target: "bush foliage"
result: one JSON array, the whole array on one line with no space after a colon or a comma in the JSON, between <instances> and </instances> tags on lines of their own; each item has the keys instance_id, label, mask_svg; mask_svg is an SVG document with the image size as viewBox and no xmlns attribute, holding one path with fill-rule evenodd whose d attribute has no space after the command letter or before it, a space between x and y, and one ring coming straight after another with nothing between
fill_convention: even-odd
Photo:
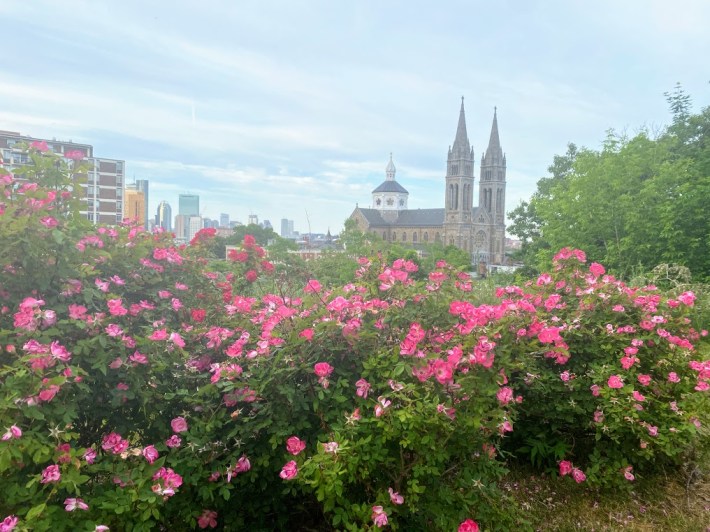
<instances>
[{"instance_id":1,"label":"bush foliage","mask_svg":"<svg viewBox=\"0 0 710 532\"><path fill-rule=\"evenodd\" d=\"M241 247L215 268L204 259L212 235L204 231L188 246L177 247L169 234L147 233L133 226L89 228L75 212L83 166L30 146L31 165L11 175L1 169L0 240L2 276L0 299L0 516L8 515L0 527L37 530L326 529L464 530L525 528L525 521L497 487L509 456L569 473L575 480L610 486L627 485L638 475L652 475L662 464L677 464L694 444L706 410L710 368L703 332L693 323L694 293L666 293L651 286L634 288L606 275L599 264L586 265L583 252L564 249L557 257L555 271L523 286L500 287L494 303L477 301L470 277L441 261L423 281L415 280L417 265L405 259L360 258L355 276L342 287L325 286L313 279L296 290L271 278L274 268L257 242L246 234Z\"/></svg>"}]
</instances>

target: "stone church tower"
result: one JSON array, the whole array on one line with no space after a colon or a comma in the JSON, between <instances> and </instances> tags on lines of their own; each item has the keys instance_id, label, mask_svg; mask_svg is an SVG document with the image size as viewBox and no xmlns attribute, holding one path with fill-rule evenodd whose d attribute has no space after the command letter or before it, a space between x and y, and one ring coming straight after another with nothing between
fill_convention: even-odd
<instances>
[{"instance_id":1,"label":"stone church tower","mask_svg":"<svg viewBox=\"0 0 710 532\"><path fill-rule=\"evenodd\" d=\"M479 188L479 205L474 230L474 254L478 254L481 261L489 263L499 264L503 263L505 244L505 204L506 182L506 159L500 144L497 119L497 111L495 109L488 147L481 159L481 164Z\"/></svg>"},{"instance_id":2,"label":"stone church tower","mask_svg":"<svg viewBox=\"0 0 710 532\"><path fill-rule=\"evenodd\" d=\"M474 177L473 171L474 163L474 152L467 135L463 96L461 105L456 134L453 146L449 148L447 160L444 228L444 241L446 245L454 245L466 251L472 251L471 243Z\"/></svg>"}]
</instances>

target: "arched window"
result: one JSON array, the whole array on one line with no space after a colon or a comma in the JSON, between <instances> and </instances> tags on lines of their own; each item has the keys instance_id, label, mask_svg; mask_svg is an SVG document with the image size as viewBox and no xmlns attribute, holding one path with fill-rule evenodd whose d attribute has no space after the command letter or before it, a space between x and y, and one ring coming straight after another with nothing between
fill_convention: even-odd
<instances>
[{"instance_id":1,"label":"arched window","mask_svg":"<svg viewBox=\"0 0 710 532\"><path fill-rule=\"evenodd\" d=\"M439 243L441 240L440 234L441 233L437 232L435 234L435 242Z\"/></svg>"},{"instance_id":2,"label":"arched window","mask_svg":"<svg viewBox=\"0 0 710 532\"><path fill-rule=\"evenodd\" d=\"M403 232L401 237L402 241L406 241L407 240L407 236L406 232Z\"/></svg>"},{"instance_id":3,"label":"arched window","mask_svg":"<svg viewBox=\"0 0 710 532\"><path fill-rule=\"evenodd\" d=\"M418 240L418 236L416 232L414 232L412 236L412 240L415 244Z\"/></svg>"},{"instance_id":4,"label":"arched window","mask_svg":"<svg viewBox=\"0 0 710 532\"><path fill-rule=\"evenodd\" d=\"M383 240L387 240L387 235L385 231L383 231L382 236Z\"/></svg>"},{"instance_id":5,"label":"arched window","mask_svg":"<svg viewBox=\"0 0 710 532\"><path fill-rule=\"evenodd\" d=\"M428 242L429 241L429 237L428 232L425 231L424 234L424 242Z\"/></svg>"},{"instance_id":6,"label":"arched window","mask_svg":"<svg viewBox=\"0 0 710 532\"><path fill-rule=\"evenodd\" d=\"M392 240L395 241L396 241L396 232L393 232L392 235Z\"/></svg>"}]
</instances>

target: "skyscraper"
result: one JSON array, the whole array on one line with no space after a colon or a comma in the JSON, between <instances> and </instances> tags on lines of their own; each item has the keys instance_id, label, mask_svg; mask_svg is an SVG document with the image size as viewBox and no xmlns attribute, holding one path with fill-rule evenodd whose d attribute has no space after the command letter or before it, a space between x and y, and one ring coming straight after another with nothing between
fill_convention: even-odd
<instances>
[{"instance_id":1,"label":"skyscraper","mask_svg":"<svg viewBox=\"0 0 710 532\"><path fill-rule=\"evenodd\" d=\"M165 201L161 201L157 209L155 220L156 226L162 227L165 231L170 232L172 231L172 210L170 205Z\"/></svg>"},{"instance_id":2,"label":"skyscraper","mask_svg":"<svg viewBox=\"0 0 710 532\"><path fill-rule=\"evenodd\" d=\"M179 194L179 208L178 213L179 215L194 216L200 216L199 200L199 196L192 194Z\"/></svg>"},{"instance_id":3,"label":"skyscraper","mask_svg":"<svg viewBox=\"0 0 710 532\"><path fill-rule=\"evenodd\" d=\"M220 215L219 222L219 226L222 227L229 227L230 217L230 215L226 213L221 213Z\"/></svg>"},{"instance_id":4,"label":"skyscraper","mask_svg":"<svg viewBox=\"0 0 710 532\"><path fill-rule=\"evenodd\" d=\"M145 179L140 179L135 181L136 189L143 193L144 203L144 226L146 230L150 229L150 225L149 221L150 217L149 210L149 181Z\"/></svg>"},{"instance_id":5,"label":"skyscraper","mask_svg":"<svg viewBox=\"0 0 710 532\"><path fill-rule=\"evenodd\" d=\"M124 208L125 218L136 221L140 226L145 226L145 209L146 199L144 195L144 192L138 189L137 184L127 184L126 187L124 201Z\"/></svg>"}]
</instances>

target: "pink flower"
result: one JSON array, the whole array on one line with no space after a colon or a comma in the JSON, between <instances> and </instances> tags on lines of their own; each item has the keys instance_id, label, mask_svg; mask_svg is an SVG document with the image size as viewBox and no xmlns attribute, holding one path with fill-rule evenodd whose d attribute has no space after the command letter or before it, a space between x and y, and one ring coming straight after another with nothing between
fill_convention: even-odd
<instances>
[{"instance_id":1,"label":"pink flower","mask_svg":"<svg viewBox=\"0 0 710 532\"><path fill-rule=\"evenodd\" d=\"M379 417L383 414L385 409L391 404L391 401L382 396L381 395L378 399L378 403L375 407L375 417Z\"/></svg>"},{"instance_id":2,"label":"pink flower","mask_svg":"<svg viewBox=\"0 0 710 532\"><path fill-rule=\"evenodd\" d=\"M128 449L129 445L128 441L123 439L119 434L115 433L111 433L103 438L102 443L102 447L103 449L111 452L116 455L120 454Z\"/></svg>"},{"instance_id":3,"label":"pink flower","mask_svg":"<svg viewBox=\"0 0 710 532\"><path fill-rule=\"evenodd\" d=\"M497 393L497 398L499 402L503 405L507 404L513 400L513 391L511 387L506 386L500 388Z\"/></svg>"},{"instance_id":4,"label":"pink flower","mask_svg":"<svg viewBox=\"0 0 710 532\"><path fill-rule=\"evenodd\" d=\"M175 417L171 422L171 427L174 433L182 433L188 431L188 426L186 420L182 417Z\"/></svg>"},{"instance_id":5,"label":"pink flower","mask_svg":"<svg viewBox=\"0 0 710 532\"><path fill-rule=\"evenodd\" d=\"M695 294L691 291L686 291L677 298L680 302L688 306L693 306L696 298Z\"/></svg>"},{"instance_id":6,"label":"pink flower","mask_svg":"<svg viewBox=\"0 0 710 532\"><path fill-rule=\"evenodd\" d=\"M356 395L363 398L367 398L370 388L371 390L371 385L366 380L361 378L355 384L357 389L356 391Z\"/></svg>"},{"instance_id":7,"label":"pink flower","mask_svg":"<svg viewBox=\"0 0 710 532\"><path fill-rule=\"evenodd\" d=\"M153 445L151 445L144 448L142 452L143 455L150 465L160 456L158 452Z\"/></svg>"},{"instance_id":8,"label":"pink flower","mask_svg":"<svg viewBox=\"0 0 710 532\"><path fill-rule=\"evenodd\" d=\"M306 443L298 438L297 436L293 436L289 438L288 437L286 445L287 451L291 454L295 456L304 450L306 446Z\"/></svg>"},{"instance_id":9,"label":"pink flower","mask_svg":"<svg viewBox=\"0 0 710 532\"><path fill-rule=\"evenodd\" d=\"M594 262L590 265L589 269L592 274L594 277L598 277L605 274L605 269L601 264Z\"/></svg>"},{"instance_id":10,"label":"pink flower","mask_svg":"<svg viewBox=\"0 0 710 532\"><path fill-rule=\"evenodd\" d=\"M563 382L567 382L569 381L571 377L569 371L566 370L560 374L560 378Z\"/></svg>"},{"instance_id":11,"label":"pink flower","mask_svg":"<svg viewBox=\"0 0 710 532\"><path fill-rule=\"evenodd\" d=\"M61 475L58 465L50 465L43 470L42 475L41 483L44 484L56 482L60 481Z\"/></svg>"},{"instance_id":12,"label":"pink flower","mask_svg":"<svg viewBox=\"0 0 710 532\"><path fill-rule=\"evenodd\" d=\"M591 393L592 391L592 395L596 397L600 395L600 388L599 386L595 384L590 387Z\"/></svg>"},{"instance_id":13,"label":"pink flower","mask_svg":"<svg viewBox=\"0 0 710 532\"><path fill-rule=\"evenodd\" d=\"M622 378L616 375L611 375L613 376L610 376L607 383L608 387L616 389L621 388L624 386Z\"/></svg>"},{"instance_id":14,"label":"pink flower","mask_svg":"<svg viewBox=\"0 0 710 532\"><path fill-rule=\"evenodd\" d=\"M312 341L314 335L314 331L312 328L309 328L305 329L299 333L299 337L305 338L308 341Z\"/></svg>"},{"instance_id":15,"label":"pink flower","mask_svg":"<svg viewBox=\"0 0 710 532\"><path fill-rule=\"evenodd\" d=\"M200 517L198 519L198 526L203 529L210 528L216 528L218 523L217 522L217 518L218 514L216 511L208 510L204 510Z\"/></svg>"},{"instance_id":16,"label":"pink flower","mask_svg":"<svg viewBox=\"0 0 710 532\"><path fill-rule=\"evenodd\" d=\"M12 425L2 437L1 440L6 441L12 438L17 439L21 437L22 435L22 430L18 427L16 425Z\"/></svg>"},{"instance_id":17,"label":"pink flower","mask_svg":"<svg viewBox=\"0 0 710 532\"><path fill-rule=\"evenodd\" d=\"M658 435L658 428L657 426L649 425L647 427L648 432L650 436L655 437Z\"/></svg>"},{"instance_id":18,"label":"pink flower","mask_svg":"<svg viewBox=\"0 0 710 532\"><path fill-rule=\"evenodd\" d=\"M248 471L252 468L249 460L244 454L238 460L235 466L235 473L243 473Z\"/></svg>"},{"instance_id":19,"label":"pink flower","mask_svg":"<svg viewBox=\"0 0 710 532\"><path fill-rule=\"evenodd\" d=\"M74 160L76 161L84 159L85 155L84 151L78 150L71 150L64 153L64 157L68 159Z\"/></svg>"},{"instance_id":20,"label":"pink flower","mask_svg":"<svg viewBox=\"0 0 710 532\"><path fill-rule=\"evenodd\" d=\"M555 341L562 340L559 333L560 328L556 327L546 327L541 330L538 334L538 340L542 343L554 343Z\"/></svg>"},{"instance_id":21,"label":"pink flower","mask_svg":"<svg viewBox=\"0 0 710 532\"><path fill-rule=\"evenodd\" d=\"M380 528L386 526L388 523L388 517L382 506L372 506L372 513L371 517L375 525Z\"/></svg>"},{"instance_id":22,"label":"pink flower","mask_svg":"<svg viewBox=\"0 0 710 532\"><path fill-rule=\"evenodd\" d=\"M0 524L0 532L10 532L15 529L17 525L19 520L17 516L11 515L5 518Z\"/></svg>"},{"instance_id":23,"label":"pink flower","mask_svg":"<svg viewBox=\"0 0 710 532\"><path fill-rule=\"evenodd\" d=\"M83 456L84 460L89 464L93 464L97 456L97 452L92 448L87 448L84 453Z\"/></svg>"},{"instance_id":24,"label":"pink flower","mask_svg":"<svg viewBox=\"0 0 710 532\"><path fill-rule=\"evenodd\" d=\"M479 526L476 522L471 519L467 519L461 523L458 528L458 532L479 532Z\"/></svg>"},{"instance_id":25,"label":"pink flower","mask_svg":"<svg viewBox=\"0 0 710 532\"><path fill-rule=\"evenodd\" d=\"M403 496L402 496L397 492L395 492L391 487L388 489L389 493L391 502L396 505L400 505L403 504L404 500Z\"/></svg>"},{"instance_id":26,"label":"pink flower","mask_svg":"<svg viewBox=\"0 0 710 532\"><path fill-rule=\"evenodd\" d=\"M175 448L180 447L182 441L180 437L176 435L173 435L165 442L166 446L170 448Z\"/></svg>"},{"instance_id":27,"label":"pink flower","mask_svg":"<svg viewBox=\"0 0 710 532\"><path fill-rule=\"evenodd\" d=\"M580 483L584 482L586 480L586 476L584 472L578 468L574 468L572 471L572 475L575 481L575 482Z\"/></svg>"},{"instance_id":28,"label":"pink flower","mask_svg":"<svg viewBox=\"0 0 710 532\"><path fill-rule=\"evenodd\" d=\"M571 473L573 469L572 463L569 461L564 460L566 461L561 461L559 464L559 472L561 476L565 476Z\"/></svg>"},{"instance_id":29,"label":"pink flower","mask_svg":"<svg viewBox=\"0 0 710 532\"><path fill-rule=\"evenodd\" d=\"M49 151L49 149L48 145L46 141L34 141L30 143L30 148L36 149L38 151L42 153Z\"/></svg>"},{"instance_id":30,"label":"pink flower","mask_svg":"<svg viewBox=\"0 0 710 532\"><path fill-rule=\"evenodd\" d=\"M80 498L67 498L64 502L66 512L71 512L77 509L86 511L90 507Z\"/></svg>"},{"instance_id":31,"label":"pink flower","mask_svg":"<svg viewBox=\"0 0 710 532\"><path fill-rule=\"evenodd\" d=\"M107 532L110 530L108 526L104 525L97 525L95 528L95 532Z\"/></svg>"},{"instance_id":32,"label":"pink flower","mask_svg":"<svg viewBox=\"0 0 710 532\"><path fill-rule=\"evenodd\" d=\"M298 471L298 467L296 462L292 460L288 462L283 466L282 470L279 475L282 479L287 480L294 479L297 475Z\"/></svg>"},{"instance_id":33,"label":"pink flower","mask_svg":"<svg viewBox=\"0 0 710 532\"><path fill-rule=\"evenodd\" d=\"M309 280L304 288L304 292L307 293L317 293L321 291L321 284L316 280L312 279L310 280Z\"/></svg>"},{"instance_id":34,"label":"pink flower","mask_svg":"<svg viewBox=\"0 0 710 532\"><path fill-rule=\"evenodd\" d=\"M323 448L326 453L336 454L339 447L339 444L336 442L326 442L328 443L323 443Z\"/></svg>"},{"instance_id":35,"label":"pink flower","mask_svg":"<svg viewBox=\"0 0 710 532\"><path fill-rule=\"evenodd\" d=\"M642 402L646 400L644 396L640 393L638 391L634 390L632 396L633 394L633 398L637 401Z\"/></svg>"},{"instance_id":36,"label":"pink flower","mask_svg":"<svg viewBox=\"0 0 710 532\"><path fill-rule=\"evenodd\" d=\"M50 216L45 216L40 219L40 223L47 228L53 228L57 226L58 225L58 221L54 217Z\"/></svg>"},{"instance_id":37,"label":"pink flower","mask_svg":"<svg viewBox=\"0 0 710 532\"><path fill-rule=\"evenodd\" d=\"M672 383L676 383L680 382L680 378L678 377L677 373L673 372L670 372L667 377L668 381Z\"/></svg>"},{"instance_id":38,"label":"pink flower","mask_svg":"<svg viewBox=\"0 0 710 532\"><path fill-rule=\"evenodd\" d=\"M624 469L624 477L629 481L633 481L636 477L632 474L633 466L629 466Z\"/></svg>"},{"instance_id":39,"label":"pink flower","mask_svg":"<svg viewBox=\"0 0 710 532\"><path fill-rule=\"evenodd\" d=\"M602 423L604 420L604 415L602 411L598 410L597 409L594 413L594 422L597 423Z\"/></svg>"},{"instance_id":40,"label":"pink flower","mask_svg":"<svg viewBox=\"0 0 710 532\"><path fill-rule=\"evenodd\" d=\"M334 369L331 365L326 362L320 362L315 364L314 369L316 375L321 378L326 378L332 373Z\"/></svg>"},{"instance_id":41,"label":"pink flower","mask_svg":"<svg viewBox=\"0 0 710 532\"><path fill-rule=\"evenodd\" d=\"M640 384L644 386L648 386L652 380L650 375L642 374L641 374L637 376L637 379Z\"/></svg>"}]
</instances>

